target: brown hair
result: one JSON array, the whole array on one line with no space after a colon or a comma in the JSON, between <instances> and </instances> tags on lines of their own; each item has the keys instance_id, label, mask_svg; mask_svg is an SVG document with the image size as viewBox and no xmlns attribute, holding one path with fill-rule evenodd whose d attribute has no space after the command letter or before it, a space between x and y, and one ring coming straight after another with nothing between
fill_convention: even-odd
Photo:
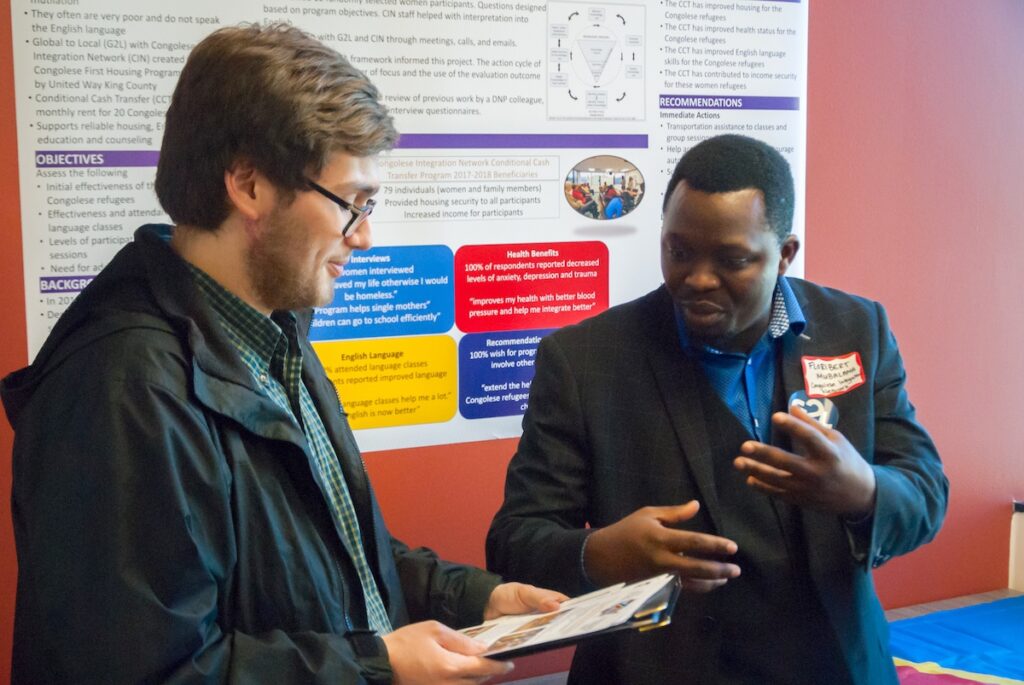
<instances>
[{"instance_id":1,"label":"brown hair","mask_svg":"<svg viewBox=\"0 0 1024 685\"><path fill-rule=\"evenodd\" d=\"M365 157L393 147L398 135L375 86L343 57L304 31L285 24L261 25L248 24L216 30L194 47L181 73L168 110L154 188L162 206L174 222L214 230L227 218L230 208L224 185L224 173L240 160L247 160L287 194L306 186L305 177L318 175L336 151Z\"/></svg>"}]
</instances>

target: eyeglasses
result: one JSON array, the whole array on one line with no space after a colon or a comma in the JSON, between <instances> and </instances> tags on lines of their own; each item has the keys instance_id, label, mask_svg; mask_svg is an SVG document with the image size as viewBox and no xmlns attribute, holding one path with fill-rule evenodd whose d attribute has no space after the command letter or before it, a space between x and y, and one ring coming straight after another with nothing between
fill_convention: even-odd
<instances>
[{"instance_id":1,"label":"eyeglasses","mask_svg":"<svg viewBox=\"0 0 1024 685\"><path fill-rule=\"evenodd\" d=\"M319 193L350 213L350 218L342 231L343 237L347 237L370 216L376 204L373 199L368 199L364 207L358 207L352 204L338 196L311 180L305 179L311 189Z\"/></svg>"}]
</instances>

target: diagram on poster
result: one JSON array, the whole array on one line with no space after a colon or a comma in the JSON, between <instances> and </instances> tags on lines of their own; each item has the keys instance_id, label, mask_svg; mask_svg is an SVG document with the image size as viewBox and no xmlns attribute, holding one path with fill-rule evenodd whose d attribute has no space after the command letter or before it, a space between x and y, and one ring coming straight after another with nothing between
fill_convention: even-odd
<instances>
[{"instance_id":1,"label":"diagram on poster","mask_svg":"<svg viewBox=\"0 0 1024 685\"><path fill-rule=\"evenodd\" d=\"M549 46L548 115L550 119L593 119L644 120L644 5L550 2L548 6L548 42Z\"/></svg>"}]
</instances>

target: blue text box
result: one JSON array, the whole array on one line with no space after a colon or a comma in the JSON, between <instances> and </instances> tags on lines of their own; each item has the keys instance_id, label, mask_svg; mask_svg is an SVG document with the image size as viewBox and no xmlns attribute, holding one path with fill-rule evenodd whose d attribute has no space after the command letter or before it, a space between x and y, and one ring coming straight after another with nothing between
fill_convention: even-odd
<instances>
[{"instance_id":1,"label":"blue text box","mask_svg":"<svg viewBox=\"0 0 1024 685\"><path fill-rule=\"evenodd\" d=\"M335 282L335 296L331 304L317 309L310 336L312 341L320 341L435 334L445 332L452 328L454 320L453 252L445 245L383 247L354 253L342 276Z\"/></svg>"},{"instance_id":2,"label":"blue text box","mask_svg":"<svg viewBox=\"0 0 1024 685\"><path fill-rule=\"evenodd\" d=\"M461 339L459 346L459 410L462 416L468 419L476 419L518 415L523 414L526 408L529 390L534 374L534 363L537 347L541 338L556 329L538 329L523 331L468 334Z\"/></svg>"}]
</instances>

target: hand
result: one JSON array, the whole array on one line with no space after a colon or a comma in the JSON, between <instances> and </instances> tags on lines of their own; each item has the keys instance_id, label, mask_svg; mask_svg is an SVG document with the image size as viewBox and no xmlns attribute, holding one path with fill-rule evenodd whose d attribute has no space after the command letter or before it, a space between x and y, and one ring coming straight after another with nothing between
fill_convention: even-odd
<instances>
[{"instance_id":1,"label":"hand","mask_svg":"<svg viewBox=\"0 0 1024 685\"><path fill-rule=\"evenodd\" d=\"M683 589L707 593L741 574L737 565L717 560L737 552L736 542L721 537L670 528L669 524L690 520L699 511L699 502L692 501L682 505L662 507L644 507L615 523L592 533L586 543L584 565L591 580L600 586L621 582L628 582L667 572L676 573L681 578Z\"/></svg>"},{"instance_id":2,"label":"hand","mask_svg":"<svg viewBox=\"0 0 1024 685\"><path fill-rule=\"evenodd\" d=\"M435 621L425 621L402 627L382 637L387 648L395 685L446 685L482 683L492 677L510 672L513 667L512 663L493 660L477 656L486 650L487 646Z\"/></svg>"},{"instance_id":3,"label":"hand","mask_svg":"<svg viewBox=\"0 0 1024 685\"><path fill-rule=\"evenodd\" d=\"M497 586L493 591L484 610L483 619L488 620L505 615L520 614L536 611L543 613L554 611L559 607L560 603L568 599L566 595L555 591L538 588L534 586L520 583L506 583Z\"/></svg>"},{"instance_id":4,"label":"hand","mask_svg":"<svg viewBox=\"0 0 1024 685\"><path fill-rule=\"evenodd\" d=\"M799 406L793 405L789 414L779 412L772 416L773 425L789 437L796 454L756 441L743 442L740 455L734 461L735 467L747 476L746 483L757 490L795 504L852 518L861 518L873 512L876 485L874 471L840 432L824 426L812 418Z\"/></svg>"}]
</instances>

